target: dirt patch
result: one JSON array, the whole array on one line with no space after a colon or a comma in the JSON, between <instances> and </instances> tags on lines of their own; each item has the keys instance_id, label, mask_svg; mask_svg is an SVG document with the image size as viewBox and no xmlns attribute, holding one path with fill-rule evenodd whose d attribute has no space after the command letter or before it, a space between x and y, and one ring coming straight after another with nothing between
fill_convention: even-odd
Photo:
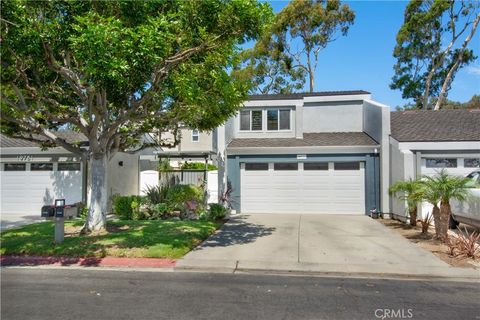
<instances>
[{"instance_id":1,"label":"dirt patch","mask_svg":"<svg viewBox=\"0 0 480 320\"><path fill-rule=\"evenodd\" d=\"M441 242L441 241L434 238L435 231L433 227L430 228L427 234L422 234L420 226L413 227L400 221L389 219L378 219L379 222L392 229L420 247L431 252L444 261L454 267L473 268L480 268L480 256L475 260L460 256L453 257L448 254L448 246ZM453 233L454 231L448 231Z\"/></svg>"}]
</instances>

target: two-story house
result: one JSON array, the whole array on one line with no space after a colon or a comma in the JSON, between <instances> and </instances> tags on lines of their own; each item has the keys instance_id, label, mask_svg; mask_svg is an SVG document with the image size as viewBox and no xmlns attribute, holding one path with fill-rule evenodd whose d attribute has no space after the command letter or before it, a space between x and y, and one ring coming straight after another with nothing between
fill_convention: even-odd
<instances>
[{"instance_id":1,"label":"two-story house","mask_svg":"<svg viewBox=\"0 0 480 320\"><path fill-rule=\"evenodd\" d=\"M233 190L233 205L237 212L248 213L303 213L364 214L375 208L383 212L389 212L389 153L390 113L389 107L373 101L369 92L361 91L327 92L263 95L251 95L238 114L218 130L219 163L224 173L219 175L222 190L229 184Z\"/></svg>"}]
</instances>

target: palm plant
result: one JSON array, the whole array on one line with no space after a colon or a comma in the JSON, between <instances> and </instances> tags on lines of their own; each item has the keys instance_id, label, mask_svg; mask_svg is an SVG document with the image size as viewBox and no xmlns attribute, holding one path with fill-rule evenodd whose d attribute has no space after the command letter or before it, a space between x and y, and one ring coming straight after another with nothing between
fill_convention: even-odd
<instances>
[{"instance_id":1,"label":"palm plant","mask_svg":"<svg viewBox=\"0 0 480 320\"><path fill-rule=\"evenodd\" d=\"M420 180L410 179L406 181L399 181L392 185L389 190L390 194L395 195L398 199L407 201L407 206L410 218L410 226L416 226L417 220L417 209L418 203L422 201L423 197L423 185Z\"/></svg>"},{"instance_id":2,"label":"palm plant","mask_svg":"<svg viewBox=\"0 0 480 320\"><path fill-rule=\"evenodd\" d=\"M450 218L451 212L450 200L455 199L461 201L466 200L469 195L469 184L470 180L469 178L459 177L449 175L445 169L442 170L432 177L425 177L426 184L431 193L436 195L439 199L440 205L438 217L438 227L436 226L437 237L446 241L448 229L448 223ZM436 220L434 224L437 224Z\"/></svg>"},{"instance_id":3,"label":"palm plant","mask_svg":"<svg viewBox=\"0 0 480 320\"><path fill-rule=\"evenodd\" d=\"M427 202L433 206L432 213L434 224L436 237L439 238L440 236L440 211L439 204L441 197L439 190L440 189L437 185L437 181L434 177L424 176L422 181L423 187L423 200Z\"/></svg>"}]
</instances>

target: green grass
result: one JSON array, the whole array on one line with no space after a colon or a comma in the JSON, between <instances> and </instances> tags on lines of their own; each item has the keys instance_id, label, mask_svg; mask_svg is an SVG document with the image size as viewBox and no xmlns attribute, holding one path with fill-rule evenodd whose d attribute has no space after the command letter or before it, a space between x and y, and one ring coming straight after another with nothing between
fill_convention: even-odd
<instances>
[{"instance_id":1,"label":"green grass","mask_svg":"<svg viewBox=\"0 0 480 320\"><path fill-rule=\"evenodd\" d=\"M219 227L217 223L201 221L180 221L154 220L150 221L122 221L108 222L107 231L96 234L79 236L78 232L83 223L82 221L65 221L65 241L57 246L54 242L54 222L47 222L30 225L17 229L0 233L1 244L0 253L4 255L68 256L73 257L103 257L108 256L125 257L180 258L210 235Z\"/></svg>"}]
</instances>

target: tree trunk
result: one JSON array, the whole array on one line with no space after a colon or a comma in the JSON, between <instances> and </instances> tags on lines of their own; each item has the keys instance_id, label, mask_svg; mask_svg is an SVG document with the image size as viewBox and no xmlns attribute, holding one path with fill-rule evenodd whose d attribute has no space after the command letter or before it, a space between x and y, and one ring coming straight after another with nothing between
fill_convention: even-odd
<instances>
[{"instance_id":1,"label":"tree trunk","mask_svg":"<svg viewBox=\"0 0 480 320\"><path fill-rule=\"evenodd\" d=\"M99 230L105 228L106 222L107 205L108 201L107 196L107 169L108 159L105 154L97 155L99 154L91 156L90 163L91 170L89 171L90 187L87 205L89 209L86 223L84 227L85 231L90 231Z\"/></svg>"},{"instance_id":2,"label":"tree trunk","mask_svg":"<svg viewBox=\"0 0 480 320\"><path fill-rule=\"evenodd\" d=\"M439 225L438 229L439 231L438 238L444 241L446 240L448 231L448 224L451 212L451 209L449 201L441 201L439 213Z\"/></svg>"},{"instance_id":3,"label":"tree trunk","mask_svg":"<svg viewBox=\"0 0 480 320\"><path fill-rule=\"evenodd\" d=\"M463 43L456 61L447 74L441 89L438 99L434 108L434 110L439 110L442 104L445 99L447 90L454 75L458 68L461 64L463 59L463 54L468 44L474 35L480 21L480 14L478 14L475 19L470 33L466 38Z\"/></svg>"},{"instance_id":4,"label":"tree trunk","mask_svg":"<svg viewBox=\"0 0 480 320\"><path fill-rule=\"evenodd\" d=\"M417 207L413 208L411 208L409 212L410 218L410 225L412 226L416 226L417 222Z\"/></svg>"},{"instance_id":5,"label":"tree trunk","mask_svg":"<svg viewBox=\"0 0 480 320\"><path fill-rule=\"evenodd\" d=\"M440 209L437 204L433 204L432 214L434 219L434 224L436 237L439 238L440 238Z\"/></svg>"}]
</instances>

